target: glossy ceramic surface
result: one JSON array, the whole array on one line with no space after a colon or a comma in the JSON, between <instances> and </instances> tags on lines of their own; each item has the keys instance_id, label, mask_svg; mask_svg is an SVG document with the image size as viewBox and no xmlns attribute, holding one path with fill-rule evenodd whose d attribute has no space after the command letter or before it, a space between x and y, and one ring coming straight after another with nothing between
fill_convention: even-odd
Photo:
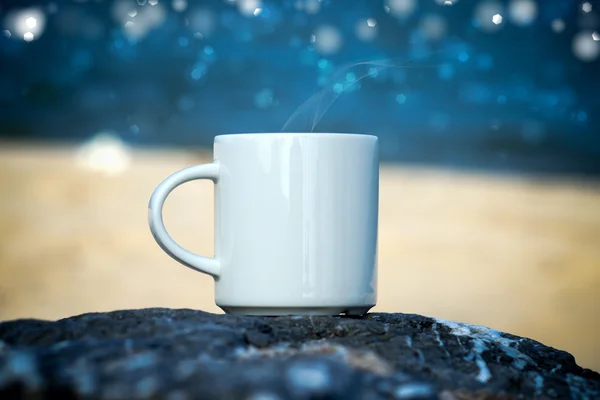
<instances>
[{"instance_id":1,"label":"glossy ceramic surface","mask_svg":"<svg viewBox=\"0 0 600 400\"><path fill-rule=\"evenodd\" d=\"M378 163L377 137L367 135L286 133L282 134L245 134L216 136L214 151L215 161L210 164L194 166L171 175L156 189L150 201L149 216L151 230L159 245L172 257L187 266L212 275L216 283L216 303L227 312L262 315L364 313L376 303L377 265ZM163 225L161 212L165 197L177 186L193 179L212 179L215 183L215 258L206 258L189 252L178 245L170 238Z\"/></svg>"}]
</instances>

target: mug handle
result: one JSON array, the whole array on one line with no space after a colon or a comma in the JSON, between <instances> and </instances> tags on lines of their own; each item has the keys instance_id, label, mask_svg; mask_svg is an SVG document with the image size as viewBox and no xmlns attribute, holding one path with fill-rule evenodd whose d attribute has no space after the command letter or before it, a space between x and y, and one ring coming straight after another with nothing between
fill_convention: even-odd
<instances>
[{"instance_id":1,"label":"mug handle","mask_svg":"<svg viewBox=\"0 0 600 400\"><path fill-rule=\"evenodd\" d=\"M216 184L219 177L219 165L217 161L212 162L214 163L192 166L176 172L168 177L156 188L151 197L149 204L148 216L150 229L154 238L161 248L171 257L186 266L193 269L210 275L217 279L220 274L220 263L216 259L200 256L185 249L175 242L168 233L164 225L162 213L165 200L174 189L182 184L193 180L206 179L210 179Z\"/></svg>"}]
</instances>

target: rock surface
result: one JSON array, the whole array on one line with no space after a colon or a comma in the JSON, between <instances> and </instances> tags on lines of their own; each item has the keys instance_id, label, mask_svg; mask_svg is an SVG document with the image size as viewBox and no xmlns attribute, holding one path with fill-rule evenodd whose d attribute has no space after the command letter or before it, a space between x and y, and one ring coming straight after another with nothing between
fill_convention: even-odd
<instances>
[{"instance_id":1,"label":"rock surface","mask_svg":"<svg viewBox=\"0 0 600 400\"><path fill-rule=\"evenodd\" d=\"M571 355L528 339L498 332L484 327L438 320L416 315L396 314L370 314L361 318L339 317L253 317L211 314L192 310L144 309L87 314L57 321L19 320L0 323L0 398L91 398L120 399L163 398L171 400L212 399L274 400L283 399L439 399L443 400L537 398L542 399L600 399L600 374L577 366Z\"/></svg>"}]
</instances>

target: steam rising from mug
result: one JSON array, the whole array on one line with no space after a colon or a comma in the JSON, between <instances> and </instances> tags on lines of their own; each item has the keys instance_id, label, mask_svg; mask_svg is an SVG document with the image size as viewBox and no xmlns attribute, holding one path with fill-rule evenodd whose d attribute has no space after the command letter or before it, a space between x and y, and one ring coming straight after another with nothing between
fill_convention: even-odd
<instances>
[{"instance_id":1,"label":"steam rising from mug","mask_svg":"<svg viewBox=\"0 0 600 400\"><path fill-rule=\"evenodd\" d=\"M329 85L306 100L290 117L286 122L281 130L283 132L312 132L328 110L341 94L351 87L372 74L372 73L368 70L357 75L357 78L349 86L344 86L343 90L337 92ZM396 59L384 59L382 60L366 61L343 65L332 75L332 81L336 81L347 72L356 68L365 66L374 67L379 67L378 72L391 68L421 68L436 67L440 64L428 65L412 65L412 63L401 62ZM439 54L440 52L427 54L427 58L431 58L432 54Z\"/></svg>"}]
</instances>

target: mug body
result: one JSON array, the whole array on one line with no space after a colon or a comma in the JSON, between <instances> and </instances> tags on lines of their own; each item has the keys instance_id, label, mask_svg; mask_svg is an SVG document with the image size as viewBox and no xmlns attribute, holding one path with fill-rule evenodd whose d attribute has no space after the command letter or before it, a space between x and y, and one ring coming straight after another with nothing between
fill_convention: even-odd
<instances>
[{"instance_id":1,"label":"mug body","mask_svg":"<svg viewBox=\"0 0 600 400\"><path fill-rule=\"evenodd\" d=\"M216 304L227 312L267 315L304 314L364 314L376 303L377 291L378 148L375 135L286 133L282 134L254 134L222 135L215 138L214 157L219 166L219 175L215 190L215 258L221 264L221 273L216 279Z\"/></svg>"}]
</instances>

